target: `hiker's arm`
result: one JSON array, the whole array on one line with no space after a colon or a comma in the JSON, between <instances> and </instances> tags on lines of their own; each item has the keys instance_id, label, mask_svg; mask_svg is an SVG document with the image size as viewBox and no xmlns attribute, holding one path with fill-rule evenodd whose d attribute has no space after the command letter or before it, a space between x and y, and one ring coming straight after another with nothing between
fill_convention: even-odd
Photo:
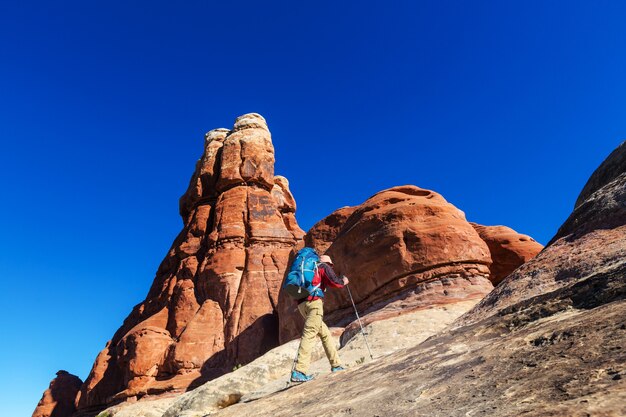
<instances>
[{"instance_id":1,"label":"hiker's arm","mask_svg":"<svg viewBox=\"0 0 626 417\"><path fill-rule=\"evenodd\" d=\"M321 267L322 273L326 280L326 284L332 287L336 288L340 288L344 286L343 279L337 276L334 271L330 266L326 264L322 264Z\"/></svg>"}]
</instances>

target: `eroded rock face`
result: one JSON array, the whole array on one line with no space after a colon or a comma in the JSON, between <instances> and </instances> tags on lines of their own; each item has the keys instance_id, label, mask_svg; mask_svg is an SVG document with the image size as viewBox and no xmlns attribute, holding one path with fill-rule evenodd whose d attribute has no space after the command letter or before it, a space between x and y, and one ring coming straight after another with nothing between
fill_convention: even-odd
<instances>
[{"instance_id":1,"label":"eroded rock face","mask_svg":"<svg viewBox=\"0 0 626 417\"><path fill-rule=\"evenodd\" d=\"M466 221L464 213L449 203L440 194L413 186L399 186L378 193L358 207L341 209L316 225L304 240L319 249L327 248L326 252L335 261L335 270L350 277L352 295L366 322L385 318L417 309L481 298L494 288L488 278L491 259L488 247L471 225ZM325 309L326 321L331 325L345 325L354 320L352 305L345 289L326 292ZM281 342L297 337L301 328L300 317L293 312L292 302L285 297L279 309Z\"/></svg>"},{"instance_id":2,"label":"eroded rock face","mask_svg":"<svg viewBox=\"0 0 626 417\"><path fill-rule=\"evenodd\" d=\"M499 284L502 280L517 268L537 255L544 247L529 236L520 234L508 227L504 226L485 226L472 223L471 224L485 242L490 250L491 256L493 262L490 268L490 279L494 286Z\"/></svg>"},{"instance_id":3,"label":"eroded rock face","mask_svg":"<svg viewBox=\"0 0 626 417\"><path fill-rule=\"evenodd\" d=\"M91 372L81 391L78 402L80 410L96 409L119 401L183 390L231 370L235 364L247 363L278 344L276 307L280 286L291 250L301 241L304 234L295 221L296 205L286 178L274 175L274 151L269 130L264 119L259 114L248 114L238 118L232 130L218 129L207 132L203 156L198 162L187 191L180 199L180 213L185 224L159 268L146 300L137 305L96 360Z\"/></svg>"},{"instance_id":4,"label":"eroded rock face","mask_svg":"<svg viewBox=\"0 0 626 417\"><path fill-rule=\"evenodd\" d=\"M305 246L314 248L319 254L324 254L332 244L337 237L343 226L347 220L358 207L344 207L335 211L328 216L317 223L305 234Z\"/></svg>"},{"instance_id":5,"label":"eroded rock face","mask_svg":"<svg viewBox=\"0 0 626 417\"><path fill-rule=\"evenodd\" d=\"M49 388L45 391L32 416L35 417L62 417L69 416L76 411L75 400L83 382L76 376L71 374L63 370L56 372L57 377L51 381Z\"/></svg>"}]
</instances>

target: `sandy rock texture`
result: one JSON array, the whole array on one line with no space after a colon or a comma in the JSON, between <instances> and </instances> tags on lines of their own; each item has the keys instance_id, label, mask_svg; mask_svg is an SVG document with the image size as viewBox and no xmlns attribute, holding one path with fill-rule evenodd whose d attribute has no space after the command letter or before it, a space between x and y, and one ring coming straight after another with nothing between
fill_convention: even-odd
<instances>
[{"instance_id":1,"label":"sandy rock texture","mask_svg":"<svg viewBox=\"0 0 626 417\"><path fill-rule=\"evenodd\" d=\"M37 405L32 417L61 417L70 415L76 410L75 403L76 396L79 391L82 384L82 380L76 376L71 374L63 370L61 370L56 373L57 376L51 382L48 389L44 393L41 399Z\"/></svg>"},{"instance_id":2,"label":"sandy rock texture","mask_svg":"<svg viewBox=\"0 0 626 417\"><path fill-rule=\"evenodd\" d=\"M596 172L605 172L604 181L595 181L592 192L579 200L574 211L548 246L537 256L511 274L475 307L446 329L422 343L356 369L316 380L282 393L247 404L237 404L219 412L224 417L245 414L276 417L292 415L295 409L300 416L479 416L591 416L616 417L626 415L626 229L626 175L623 154L625 147L621 145Z\"/></svg>"},{"instance_id":3,"label":"sandy rock texture","mask_svg":"<svg viewBox=\"0 0 626 417\"><path fill-rule=\"evenodd\" d=\"M347 220L358 207L350 207L346 206L336 210L328 216L316 223L306 234L304 239L306 246L314 248L318 254L324 254L332 244L338 236L343 226Z\"/></svg>"},{"instance_id":4,"label":"sandy rock texture","mask_svg":"<svg viewBox=\"0 0 626 417\"><path fill-rule=\"evenodd\" d=\"M578 197L575 206L577 208L587 201L591 195L600 189L611 183L626 171L626 142L622 142L603 163L591 176Z\"/></svg>"},{"instance_id":5,"label":"sandy rock texture","mask_svg":"<svg viewBox=\"0 0 626 417\"><path fill-rule=\"evenodd\" d=\"M247 114L236 119L233 129L216 129L207 133L202 157L198 162L187 191L180 199L180 211L184 226L159 268L146 299L136 306L98 357L78 397L78 411L88 414L93 410L122 401L134 401L141 398L186 390L231 370L235 365L247 363L278 345L276 306L280 286L291 250L302 240L304 234L295 221L296 204L286 178L274 175L274 151L269 130L264 119L259 114Z\"/></svg>"},{"instance_id":6,"label":"sandy rock texture","mask_svg":"<svg viewBox=\"0 0 626 417\"><path fill-rule=\"evenodd\" d=\"M393 188L379 192L357 207L340 209L315 225L304 239L321 253L326 252L334 261L336 270L350 277L352 296L366 323L395 316L419 309L469 300L477 300L485 296L494 287L489 280L490 253L486 244L466 219L464 213L435 192L408 185ZM332 325L345 326L354 320L353 308L346 290L331 290L326 293L325 307L326 321ZM294 304L285 296L281 296L279 307L280 331L281 342L298 337L302 324L301 318L294 311Z\"/></svg>"},{"instance_id":7,"label":"sandy rock texture","mask_svg":"<svg viewBox=\"0 0 626 417\"><path fill-rule=\"evenodd\" d=\"M626 217L626 159L623 155L626 151L626 146L622 143L592 175L584 190L590 190L589 183L593 184L594 193L583 192L587 197L583 202L579 196L574 210L555 235L545 250L511 274L487 297L480 302L472 313L463 319L463 323L467 324L497 313L513 304L523 302L539 295L565 288L590 275L611 269L625 260L626 237L625 233ZM606 173L607 167L611 167L611 174L599 175L609 181L602 185L597 182L598 173Z\"/></svg>"},{"instance_id":8,"label":"sandy rock texture","mask_svg":"<svg viewBox=\"0 0 626 417\"><path fill-rule=\"evenodd\" d=\"M294 340L272 350L249 364L177 397L117 406L105 410L109 417L191 417L212 415L233 404L253 401L272 395L285 388L298 346L300 340ZM372 323L365 327L369 345L374 355L374 361L370 359L362 334L358 332L343 331L339 328L331 328L332 333L341 341L340 355L343 363L348 369L356 369L364 364L383 360L388 355L401 349L414 346L443 329L461 315L475 305L476 301L467 301L411 313ZM321 343L317 343L310 372L324 379L329 373L329 364L324 354Z\"/></svg>"},{"instance_id":9,"label":"sandy rock texture","mask_svg":"<svg viewBox=\"0 0 626 417\"><path fill-rule=\"evenodd\" d=\"M161 417L176 399L176 396L165 395L158 398L149 398L136 402L124 402L106 409L95 416L96 417Z\"/></svg>"},{"instance_id":10,"label":"sandy rock texture","mask_svg":"<svg viewBox=\"0 0 626 417\"><path fill-rule=\"evenodd\" d=\"M494 286L498 285L501 281L521 265L533 258L543 249L543 245L535 241L532 237L520 234L508 227L504 226L485 226L474 223L471 223L481 238L487 245L489 249L493 263L490 267L490 279Z\"/></svg>"}]
</instances>

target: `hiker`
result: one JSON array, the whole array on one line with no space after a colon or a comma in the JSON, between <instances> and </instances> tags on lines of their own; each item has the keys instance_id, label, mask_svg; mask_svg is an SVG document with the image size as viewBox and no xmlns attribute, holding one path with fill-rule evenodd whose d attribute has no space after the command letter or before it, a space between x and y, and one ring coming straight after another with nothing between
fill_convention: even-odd
<instances>
[{"instance_id":1,"label":"hiker","mask_svg":"<svg viewBox=\"0 0 626 417\"><path fill-rule=\"evenodd\" d=\"M331 366L331 372L343 371L338 353L328 327L323 321L323 298L326 287L342 288L350 282L346 276L338 277L334 270L331 258L327 255L321 255L312 282L315 290L308 296L298 301L298 309L305 320L304 327L295 365L291 375L291 382L305 382L313 379L312 375L307 375L310 364L311 351L317 335L320 339Z\"/></svg>"}]
</instances>

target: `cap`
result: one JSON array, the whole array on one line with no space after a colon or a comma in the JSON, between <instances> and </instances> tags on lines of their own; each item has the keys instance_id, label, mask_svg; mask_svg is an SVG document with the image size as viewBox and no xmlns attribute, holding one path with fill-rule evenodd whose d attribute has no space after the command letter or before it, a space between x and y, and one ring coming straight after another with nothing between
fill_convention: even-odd
<instances>
[{"instance_id":1,"label":"cap","mask_svg":"<svg viewBox=\"0 0 626 417\"><path fill-rule=\"evenodd\" d=\"M322 255L320 258L320 262L325 263L332 265L333 265L333 263L331 259L328 255Z\"/></svg>"}]
</instances>

